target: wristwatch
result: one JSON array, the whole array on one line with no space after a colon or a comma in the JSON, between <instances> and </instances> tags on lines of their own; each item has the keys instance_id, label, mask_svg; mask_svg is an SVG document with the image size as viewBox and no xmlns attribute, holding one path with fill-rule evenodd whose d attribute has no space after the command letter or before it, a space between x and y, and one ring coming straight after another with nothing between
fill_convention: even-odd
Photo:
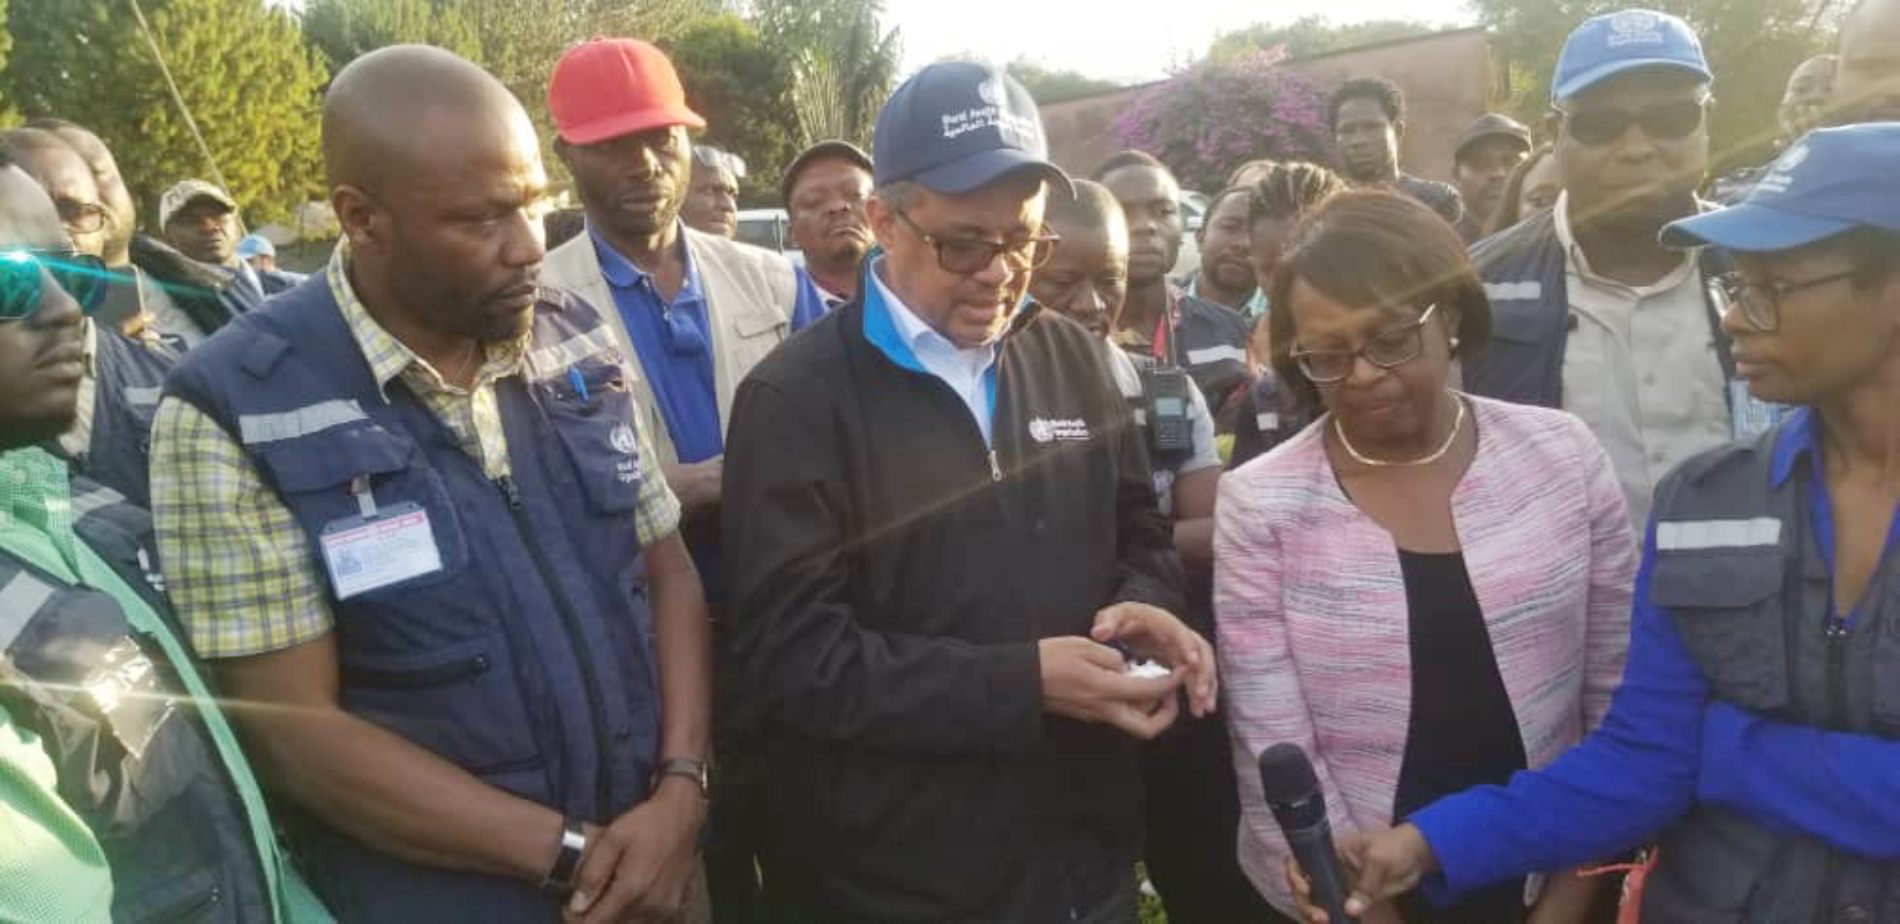
<instances>
[{"instance_id":1,"label":"wristwatch","mask_svg":"<svg viewBox=\"0 0 1900 924\"><path fill-rule=\"evenodd\" d=\"M544 893L563 899L570 895L587 843L584 824L580 819L570 817L565 819L558 853L549 871L540 884L540 888Z\"/></svg>"},{"instance_id":2,"label":"wristwatch","mask_svg":"<svg viewBox=\"0 0 1900 924\"><path fill-rule=\"evenodd\" d=\"M655 780L656 789L660 780L669 776L676 776L690 779L699 787L702 797L709 797L710 793L709 762L701 759L682 757L665 758L661 764Z\"/></svg>"}]
</instances>

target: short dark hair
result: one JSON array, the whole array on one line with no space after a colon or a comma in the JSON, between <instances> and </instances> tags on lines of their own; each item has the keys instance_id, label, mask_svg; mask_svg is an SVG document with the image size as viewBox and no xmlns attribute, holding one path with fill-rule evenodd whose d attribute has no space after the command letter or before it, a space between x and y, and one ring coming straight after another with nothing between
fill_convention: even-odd
<instances>
[{"instance_id":1,"label":"short dark hair","mask_svg":"<svg viewBox=\"0 0 1900 924\"><path fill-rule=\"evenodd\" d=\"M1225 200L1233 196L1251 196L1254 187L1248 186L1228 186L1211 197L1203 214L1201 233L1205 232L1213 217Z\"/></svg>"},{"instance_id":2,"label":"short dark hair","mask_svg":"<svg viewBox=\"0 0 1900 924\"><path fill-rule=\"evenodd\" d=\"M1114 221L1125 221L1119 202L1105 186L1090 180L1073 180L1074 197L1055 195L1049 197L1044 216L1045 224L1059 223L1080 228L1105 229Z\"/></svg>"},{"instance_id":3,"label":"short dark hair","mask_svg":"<svg viewBox=\"0 0 1900 924\"><path fill-rule=\"evenodd\" d=\"M1110 156L1100 163L1090 175L1090 179L1099 182L1109 174L1117 170L1130 167L1142 167L1158 169L1168 173L1172 177L1172 172L1161 160L1146 152L1132 149L1118 152Z\"/></svg>"},{"instance_id":4,"label":"short dark hair","mask_svg":"<svg viewBox=\"0 0 1900 924\"><path fill-rule=\"evenodd\" d=\"M1303 161L1272 164L1259 181L1250 186L1249 225L1268 219L1297 218L1333 195L1347 190L1347 184L1332 171L1322 166Z\"/></svg>"},{"instance_id":5,"label":"short dark hair","mask_svg":"<svg viewBox=\"0 0 1900 924\"><path fill-rule=\"evenodd\" d=\"M1461 237L1434 212L1409 196L1385 191L1355 191L1336 194L1305 215L1276 271L1268 301L1275 309L1267 313L1272 365L1297 399L1318 407L1319 393L1291 356L1297 333L1289 294L1299 280L1341 304L1374 308L1400 304L1434 304L1457 315L1458 354L1480 350L1491 337L1491 310L1481 280L1470 261Z\"/></svg>"},{"instance_id":6,"label":"short dark hair","mask_svg":"<svg viewBox=\"0 0 1900 924\"><path fill-rule=\"evenodd\" d=\"M1494 214L1485 218L1484 235L1489 236L1515 225L1528 216L1520 214L1519 204L1522 197L1523 188L1529 174L1545 159L1552 155L1553 149L1549 143L1534 148L1513 170L1505 186Z\"/></svg>"},{"instance_id":7,"label":"short dark hair","mask_svg":"<svg viewBox=\"0 0 1900 924\"><path fill-rule=\"evenodd\" d=\"M1349 79L1337 89L1330 98L1328 112L1329 130L1337 131L1339 112L1345 102L1354 99L1370 99L1377 103L1391 122L1400 123L1405 120L1405 99L1402 90L1390 80L1382 77Z\"/></svg>"}]
</instances>

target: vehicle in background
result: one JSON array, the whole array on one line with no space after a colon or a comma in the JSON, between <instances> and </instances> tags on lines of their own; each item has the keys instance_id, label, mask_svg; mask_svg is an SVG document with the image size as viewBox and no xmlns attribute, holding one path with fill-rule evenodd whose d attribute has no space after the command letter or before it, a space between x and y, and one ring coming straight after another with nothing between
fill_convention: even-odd
<instances>
[{"instance_id":1,"label":"vehicle in background","mask_svg":"<svg viewBox=\"0 0 1900 924\"><path fill-rule=\"evenodd\" d=\"M741 242L764 248L775 252L786 253L797 249L790 239L788 213L782 208L743 209L738 212L735 239Z\"/></svg>"},{"instance_id":2,"label":"vehicle in background","mask_svg":"<svg viewBox=\"0 0 1900 924\"><path fill-rule=\"evenodd\" d=\"M1209 201L1207 196L1195 190L1181 190L1179 208L1185 233L1177 260L1169 274L1172 279L1183 280L1198 272L1200 263L1197 236L1204 222Z\"/></svg>"}]
</instances>

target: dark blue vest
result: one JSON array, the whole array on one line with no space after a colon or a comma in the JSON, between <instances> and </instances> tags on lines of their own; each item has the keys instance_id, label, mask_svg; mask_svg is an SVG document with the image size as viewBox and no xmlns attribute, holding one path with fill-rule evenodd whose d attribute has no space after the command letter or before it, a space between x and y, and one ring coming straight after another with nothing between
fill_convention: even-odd
<instances>
[{"instance_id":1,"label":"dark blue vest","mask_svg":"<svg viewBox=\"0 0 1900 924\"><path fill-rule=\"evenodd\" d=\"M1562 409L1562 370L1568 334L1576 325L1567 296L1567 263L1552 211L1546 211L1471 247L1471 258L1485 285L1492 306L1492 341L1482 350L1462 358L1465 391L1485 397ZM1734 365L1728 337L1719 330L1720 309L1711 290L1704 285L1705 305L1712 345L1726 381L1734 380ZM1732 258L1717 248L1705 248L1698 259L1704 283L1732 270Z\"/></svg>"},{"instance_id":2,"label":"dark blue vest","mask_svg":"<svg viewBox=\"0 0 1900 924\"><path fill-rule=\"evenodd\" d=\"M165 378L181 357L167 345L138 342L106 325L98 326L95 357L96 383L90 444L83 458L74 460L76 467L88 477L121 493L136 506L149 508L149 458L151 425Z\"/></svg>"},{"instance_id":3,"label":"dark blue vest","mask_svg":"<svg viewBox=\"0 0 1900 924\"><path fill-rule=\"evenodd\" d=\"M444 569L338 602L330 584L344 708L452 761L490 785L589 821L605 823L646 798L657 759L659 708L650 614L635 515L639 494L634 405L626 388L624 362L596 311L577 298L550 290L536 308L531 348L523 372L495 384L513 476L493 482L399 378L380 391L321 273L242 317L192 352L167 383L167 393L195 404L240 440L267 482L311 537L313 549L323 528L360 512L351 484L364 477L380 510L411 503L427 512ZM412 865L307 819L299 843L309 880L342 921L557 921L560 907L528 883Z\"/></svg>"},{"instance_id":4,"label":"dark blue vest","mask_svg":"<svg viewBox=\"0 0 1900 924\"><path fill-rule=\"evenodd\" d=\"M0 707L39 736L58 773L60 796L94 832L110 864L114 887L111 919L122 922L192 921L201 924L266 924L277 919L265 867L278 857L261 857L249 831L245 808L207 727L190 706L190 693L160 641L133 625L114 598L97 589L69 584L8 553L0 552L0 596L16 605L0 609ZM113 490L74 476L71 487L76 533L181 639L156 573L150 516Z\"/></svg>"}]
</instances>

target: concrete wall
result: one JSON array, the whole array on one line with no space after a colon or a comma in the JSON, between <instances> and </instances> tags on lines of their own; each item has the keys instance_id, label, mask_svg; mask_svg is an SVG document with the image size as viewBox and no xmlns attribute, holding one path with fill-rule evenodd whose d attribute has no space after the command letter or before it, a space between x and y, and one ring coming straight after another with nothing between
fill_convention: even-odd
<instances>
[{"instance_id":1,"label":"concrete wall","mask_svg":"<svg viewBox=\"0 0 1900 924\"><path fill-rule=\"evenodd\" d=\"M1285 66L1313 76L1330 86L1355 77L1384 76L1398 84L1406 94L1410 113L1400 161L1406 171L1432 179L1451 180L1452 145L1459 131L1503 96L1502 76L1494 63L1490 42L1484 30L1475 28L1450 31L1288 62ZM1053 159L1065 169L1082 176L1121 147L1114 141L1113 119L1153 84L1148 84L1040 107Z\"/></svg>"}]
</instances>

